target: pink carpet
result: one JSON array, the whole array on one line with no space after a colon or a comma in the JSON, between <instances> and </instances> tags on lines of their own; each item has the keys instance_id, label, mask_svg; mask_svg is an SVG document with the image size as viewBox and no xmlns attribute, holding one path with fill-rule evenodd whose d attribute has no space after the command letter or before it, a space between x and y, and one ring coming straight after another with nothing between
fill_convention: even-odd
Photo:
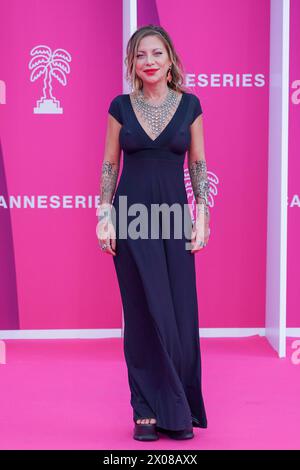
<instances>
[{"instance_id":1,"label":"pink carpet","mask_svg":"<svg viewBox=\"0 0 300 470\"><path fill-rule=\"evenodd\" d=\"M133 424L122 339L38 340L5 340L7 359L7 364L0 364L0 392L1 406L0 449L206 449L299 449L300 398L300 365L293 364L291 358L293 350L291 346L293 339L287 339L287 358L279 359L265 338L254 336L249 338L200 339L202 355L203 389L208 421L208 429L194 428L195 439L184 441L174 441L162 435L158 441L147 443L135 441L132 437Z\"/></svg>"}]
</instances>

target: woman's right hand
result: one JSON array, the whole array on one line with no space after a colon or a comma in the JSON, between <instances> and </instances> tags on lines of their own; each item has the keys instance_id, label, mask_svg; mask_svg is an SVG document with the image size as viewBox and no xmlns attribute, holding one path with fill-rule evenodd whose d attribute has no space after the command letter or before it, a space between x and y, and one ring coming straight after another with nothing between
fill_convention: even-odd
<instances>
[{"instance_id":1,"label":"woman's right hand","mask_svg":"<svg viewBox=\"0 0 300 470\"><path fill-rule=\"evenodd\" d=\"M105 211L107 212L102 215L100 211L100 219L96 227L96 232L100 247L104 253L110 254L114 256L116 255L116 235L114 226L109 212ZM103 246L104 244L104 248L102 248Z\"/></svg>"}]
</instances>

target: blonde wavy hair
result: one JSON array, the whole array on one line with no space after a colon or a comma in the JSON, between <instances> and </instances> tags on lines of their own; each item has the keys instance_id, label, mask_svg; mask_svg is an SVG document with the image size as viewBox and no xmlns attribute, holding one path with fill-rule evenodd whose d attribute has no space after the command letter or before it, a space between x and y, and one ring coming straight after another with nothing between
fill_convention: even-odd
<instances>
[{"instance_id":1,"label":"blonde wavy hair","mask_svg":"<svg viewBox=\"0 0 300 470\"><path fill-rule=\"evenodd\" d=\"M126 57L124 62L127 68L126 71L126 79L130 84L133 91L141 90L143 86L143 82L137 75L135 70L136 64L136 56L140 41L147 36L158 36L163 42L167 50L169 58L172 63L171 68L171 75L172 79L169 83L167 80L167 85L174 90L182 92L188 89L183 85L184 79L184 74L183 67L178 55L175 50L173 43L168 33L160 26L149 24L136 30L130 38L127 45L126 52Z\"/></svg>"}]
</instances>

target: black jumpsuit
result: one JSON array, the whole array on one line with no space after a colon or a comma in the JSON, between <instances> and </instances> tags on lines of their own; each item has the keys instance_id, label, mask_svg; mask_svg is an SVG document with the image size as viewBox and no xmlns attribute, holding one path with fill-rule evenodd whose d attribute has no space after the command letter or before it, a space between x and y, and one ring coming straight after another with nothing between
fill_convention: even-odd
<instances>
[{"instance_id":1,"label":"black jumpsuit","mask_svg":"<svg viewBox=\"0 0 300 470\"><path fill-rule=\"evenodd\" d=\"M121 294L124 314L124 354L126 360L134 421L140 418L155 418L159 427L171 430L181 430L190 426L191 420L194 427L207 428L207 421L201 386L201 361L195 267L195 256L185 245L190 238L163 238L160 226L158 238L141 238L119 237L119 214L121 210L119 196L127 196L127 210L133 203L142 203L150 210L151 203L171 205L176 202L182 206L188 204L184 180L184 161L191 139L189 127L202 110L199 98L191 93L184 92L170 121L156 139L152 140L142 127L132 106L129 94L118 95L111 101L108 112L122 124L119 139L124 158L122 172L112 203L116 211L115 227L116 231L116 254L113 258ZM128 225L140 214L126 215ZM171 217L171 235L175 227ZM152 223L149 216L149 228Z\"/></svg>"}]
</instances>

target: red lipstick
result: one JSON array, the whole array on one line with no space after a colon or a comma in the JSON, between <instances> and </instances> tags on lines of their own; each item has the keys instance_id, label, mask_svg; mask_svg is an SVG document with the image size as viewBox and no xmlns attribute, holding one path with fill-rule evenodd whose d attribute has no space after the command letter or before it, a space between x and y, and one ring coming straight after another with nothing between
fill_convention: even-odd
<instances>
[{"instance_id":1,"label":"red lipstick","mask_svg":"<svg viewBox=\"0 0 300 470\"><path fill-rule=\"evenodd\" d=\"M146 73L150 75L154 74L155 72L159 70L160 69L148 69L144 71Z\"/></svg>"}]
</instances>

